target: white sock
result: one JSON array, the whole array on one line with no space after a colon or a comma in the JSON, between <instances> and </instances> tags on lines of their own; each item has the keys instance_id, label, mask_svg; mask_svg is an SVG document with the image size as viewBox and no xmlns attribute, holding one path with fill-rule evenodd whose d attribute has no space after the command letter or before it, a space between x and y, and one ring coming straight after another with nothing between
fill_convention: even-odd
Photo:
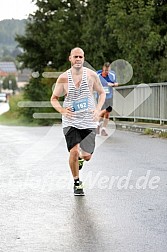
<instances>
[{"instance_id":1,"label":"white sock","mask_svg":"<svg viewBox=\"0 0 167 252\"><path fill-rule=\"evenodd\" d=\"M106 130L106 127L102 127L102 130Z\"/></svg>"}]
</instances>

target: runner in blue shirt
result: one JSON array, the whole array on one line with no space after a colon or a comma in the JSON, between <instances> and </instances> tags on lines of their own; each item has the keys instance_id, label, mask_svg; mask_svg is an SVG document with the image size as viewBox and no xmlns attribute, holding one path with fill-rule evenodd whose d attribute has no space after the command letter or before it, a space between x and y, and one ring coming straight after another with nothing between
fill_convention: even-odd
<instances>
[{"instance_id":1,"label":"runner in blue shirt","mask_svg":"<svg viewBox=\"0 0 167 252\"><path fill-rule=\"evenodd\" d=\"M106 128L108 124L110 113L112 111L113 101L113 87L118 86L117 79L116 81L116 76L115 72L111 70L110 64L111 63L107 62L103 64L102 70L98 70L97 73L100 79L101 83L102 84L106 94L106 97L105 102L102 108L102 110L100 114L100 118L98 127L97 128L97 134L100 134L100 128L101 130L101 135L104 136L108 136L107 131L106 133Z\"/></svg>"}]
</instances>

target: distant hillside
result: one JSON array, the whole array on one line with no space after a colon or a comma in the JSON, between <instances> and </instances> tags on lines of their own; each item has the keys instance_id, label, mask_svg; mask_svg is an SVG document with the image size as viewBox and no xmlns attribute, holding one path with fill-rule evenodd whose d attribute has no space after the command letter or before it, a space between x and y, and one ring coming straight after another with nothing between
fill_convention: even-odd
<instances>
[{"instance_id":1,"label":"distant hillside","mask_svg":"<svg viewBox=\"0 0 167 252\"><path fill-rule=\"evenodd\" d=\"M8 19L0 21L0 49L2 49L4 47L8 49L13 49L15 48L17 44L15 40L15 35L17 34L21 35L24 34L25 31L26 19L21 20L13 19Z\"/></svg>"}]
</instances>

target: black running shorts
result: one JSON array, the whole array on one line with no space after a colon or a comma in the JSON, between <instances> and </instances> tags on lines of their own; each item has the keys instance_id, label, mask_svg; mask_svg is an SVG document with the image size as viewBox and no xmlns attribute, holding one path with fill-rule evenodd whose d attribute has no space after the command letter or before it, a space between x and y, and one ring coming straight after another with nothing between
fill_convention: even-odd
<instances>
[{"instance_id":1,"label":"black running shorts","mask_svg":"<svg viewBox=\"0 0 167 252\"><path fill-rule=\"evenodd\" d=\"M78 129L74 127L68 126L70 127L67 127L63 128L63 130L65 137L67 145L68 151L70 151L76 144L80 144L80 147L82 150L91 154L94 152L95 144L96 129Z\"/></svg>"}]
</instances>

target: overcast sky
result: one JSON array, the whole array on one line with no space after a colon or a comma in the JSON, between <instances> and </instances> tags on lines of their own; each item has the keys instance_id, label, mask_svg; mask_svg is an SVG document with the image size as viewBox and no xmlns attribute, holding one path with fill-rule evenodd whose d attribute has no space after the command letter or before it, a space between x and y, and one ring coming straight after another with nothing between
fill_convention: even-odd
<instances>
[{"instance_id":1,"label":"overcast sky","mask_svg":"<svg viewBox=\"0 0 167 252\"><path fill-rule=\"evenodd\" d=\"M32 12L36 10L36 8L35 4L30 1L32 0L2 0L3 2L2 4L1 2L0 15L0 20L7 19L13 19L11 18L17 19L21 19L28 18L29 13L34 13Z\"/></svg>"}]
</instances>

